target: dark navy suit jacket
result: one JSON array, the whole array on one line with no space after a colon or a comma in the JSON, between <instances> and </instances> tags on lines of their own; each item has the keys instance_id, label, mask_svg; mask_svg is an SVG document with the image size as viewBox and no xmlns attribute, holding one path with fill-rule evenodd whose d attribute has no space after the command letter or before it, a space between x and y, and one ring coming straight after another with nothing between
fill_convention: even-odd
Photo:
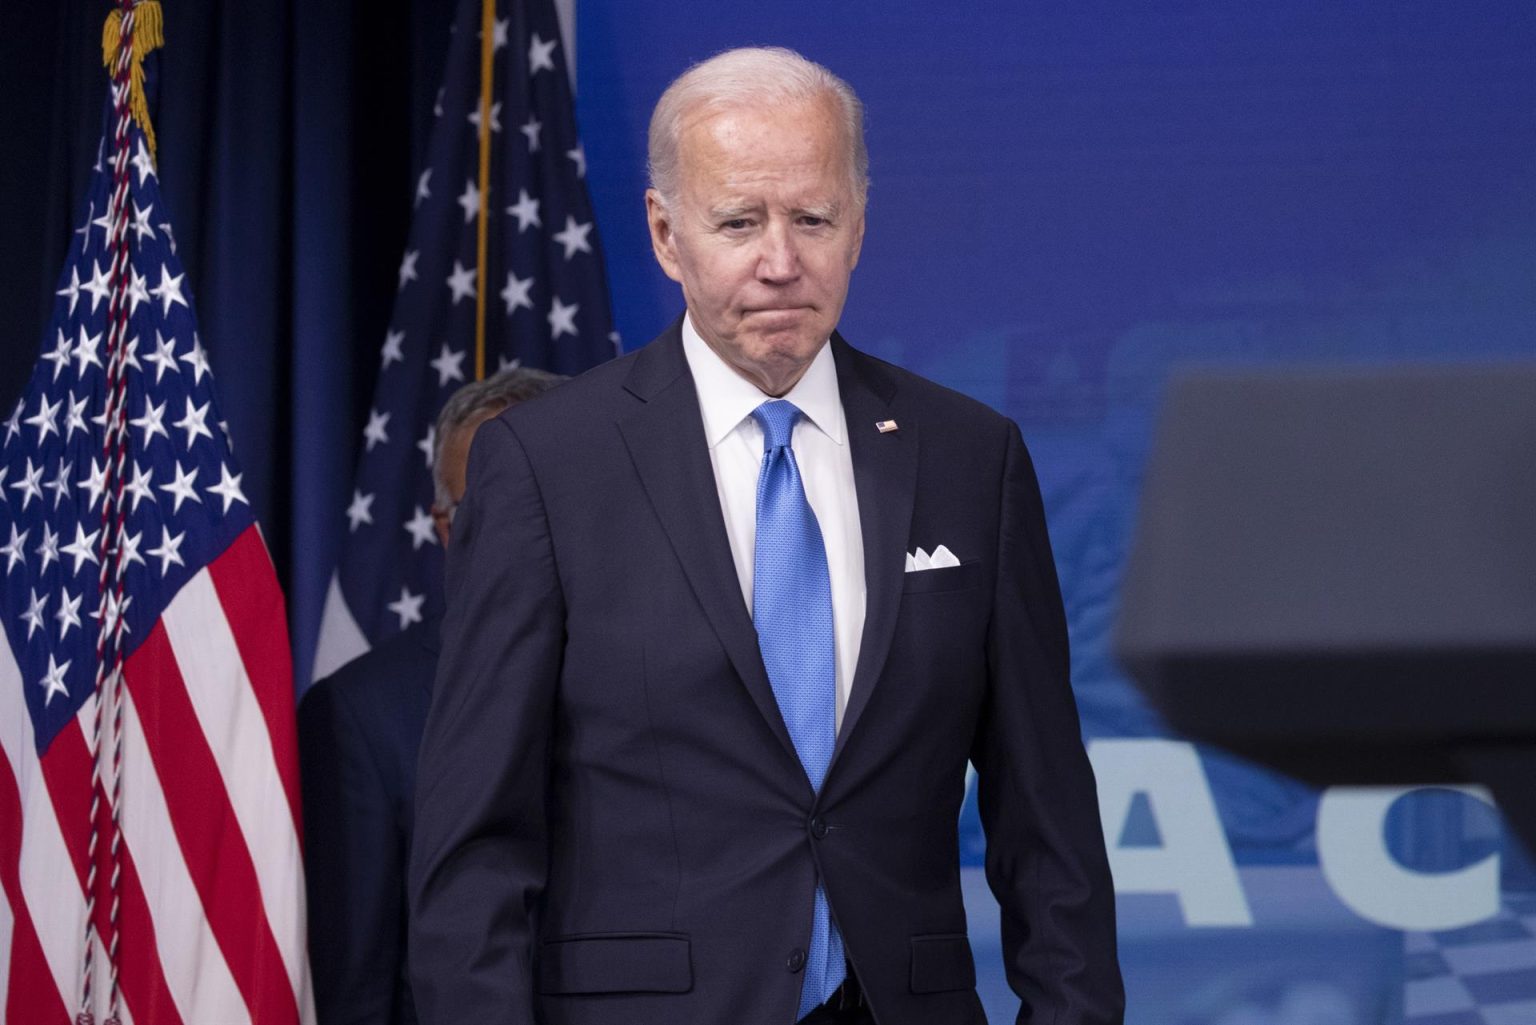
<instances>
[{"instance_id":1,"label":"dark navy suit jacket","mask_svg":"<svg viewBox=\"0 0 1536 1025\"><path fill-rule=\"evenodd\" d=\"M562 1025L791 1025L795 1014L818 874L879 1025L983 1025L961 895L957 825L968 759L978 766L989 880L1001 904L1006 973L1025 1004L1020 1021L1066 1025L1107 1025L1123 1018L1110 886L1092 777L1069 684L1066 628L1035 475L1015 424L978 403L855 351L835 335L831 341L848 428L866 567L867 615L849 702L822 791L814 793L794 751L767 678L730 552L693 383L675 326L650 345L487 422L472 444L468 491L450 544L444 650L422 750L412 871L411 969L422 1021ZM905 553L945 544L961 565L904 574Z\"/></svg>"},{"instance_id":2,"label":"dark navy suit jacket","mask_svg":"<svg viewBox=\"0 0 1536 1025\"><path fill-rule=\"evenodd\" d=\"M310 951L319 1025L416 1025L405 965L407 904L406 869L414 812L416 761L437 664L440 620L415 624L312 686L301 703L298 715L305 823Z\"/></svg>"}]
</instances>

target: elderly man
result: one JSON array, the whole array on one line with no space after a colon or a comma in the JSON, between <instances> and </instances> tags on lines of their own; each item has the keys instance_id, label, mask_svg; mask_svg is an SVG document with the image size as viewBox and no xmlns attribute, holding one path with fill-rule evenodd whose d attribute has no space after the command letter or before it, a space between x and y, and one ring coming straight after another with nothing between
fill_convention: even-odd
<instances>
[{"instance_id":1,"label":"elderly man","mask_svg":"<svg viewBox=\"0 0 1536 1025\"><path fill-rule=\"evenodd\" d=\"M853 350L835 331L864 236L866 165L860 103L842 80L787 50L732 50L692 68L669 87L652 115L647 210L656 259L682 287L687 314L644 349L485 424L473 443L469 487L450 552L445 650L420 762L410 959L424 1021L562 1025L789 1025L793 1022L982 1025L961 895L956 823L969 759L978 769L989 879L1001 904L1007 976L1023 1000L1019 1021L1098 1025L1123 1018L1110 887L1093 785L1070 688L1065 627L1037 485L1016 426L981 405Z\"/></svg>"},{"instance_id":2,"label":"elderly man","mask_svg":"<svg viewBox=\"0 0 1536 1025\"><path fill-rule=\"evenodd\" d=\"M409 1025L417 1021L405 970L406 866L412 829L416 759L438 661L440 620L435 617L413 625L315 684L299 708L311 956L319 1025ZM445 545L454 509L463 496L470 439L478 425L512 405L546 390L565 378L537 370L515 368L463 386L449 398L437 420L433 466L435 497L433 512L439 537Z\"/></svg>"}]
</instances>

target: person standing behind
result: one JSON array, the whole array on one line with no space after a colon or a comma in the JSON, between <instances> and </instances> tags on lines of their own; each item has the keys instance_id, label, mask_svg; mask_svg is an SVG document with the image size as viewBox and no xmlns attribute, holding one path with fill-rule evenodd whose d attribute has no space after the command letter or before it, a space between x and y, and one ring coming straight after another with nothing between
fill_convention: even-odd
<instances>
[{"instance_id":1,"label":"person standing behind","mask_svg":"<svg viewBox=\"0 0 1536 1025\"><path fill-rule=\"evenodd\" d=\"M417 755L439 656L440 616L410 626L310 688L298 710L308 894L310 950L319 1025L413 1025L417 1021L405 968L406 863L411 837ZM432 513L438 538L446 546L455 509L463 498L470 441L477 427L509 406L545 391L565 378L541 371L515 368L457 389L439 414L434 435L433 476L436 493Z\"/></svg>"},{"instance_id":2,"label":"person standing behind","mask_svg":"<svg viewBox=\"0 0 1536 1025\"><path fill-rule=\"evenodd\" d=\"M1005 969L1029 1024L1119 1025L1125 1003L1116 954L1114 903L1093 780L1070 687L1066 629L1038 486L1017 425L981 404L853 349L835 332L864 237L867 172L860 103L844 81L786 49L742 49L714 56L673 81L652 114L647 212L655 258L682 288L686 314L642 350L589 371L546 400L507 411L477 433L448 563L444 654L423 740L411 867L411 972L423 1021L435 1025L984 1025L962 902L957 824L969 760L977 767L989 882L1000 903Z\"/></svg>"}]
</instances>

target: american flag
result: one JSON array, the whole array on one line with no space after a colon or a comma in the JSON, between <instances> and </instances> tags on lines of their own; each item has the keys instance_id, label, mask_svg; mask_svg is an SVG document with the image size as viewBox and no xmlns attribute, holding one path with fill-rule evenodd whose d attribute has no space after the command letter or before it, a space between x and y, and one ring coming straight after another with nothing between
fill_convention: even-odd
<instances>
[{"instance_id":1,"label":"american flag","mask_svg":"<svg viewBox=\"0 0 1536 1025\"><path fill-rule=\"evenodd\" d=\"M292 681L283 599L230 446L146 133L128 114L126 63L115 74L103 141L31 383L0 429L0 626L0 1015L14 1025L61 1025L78 1020L154 1023L294 1023L313 1020L306 956Z\"/></svg>"},{"instance_id":2,"label":"american flag","mask_svg":"<svg viewBox=\"0 0 1536 1025\"><path fill-rule=\"evenodd\" d=\"M432 528L434 420L448 395L475 375L476 288L485 287L485 373L516 364L565 373L579 373L614 354L618 339L612 329L601 251L585 186L586 157L578 137L558 21L551 0L500 0L494 16L489 195L481 197L479 173L481 30L482 0L461 0L453 30L445 80L436 98L427 164L415 182L413 226L398 272L398 289L390 326L382 343L376 386L349 506L343 551L329 587L313 676L322 677L404 627L430 616L440 603L441 551ZM477 238L482 203L487 211L488 246L485 273L478 267Z\"/></svg>"}]
</instances>

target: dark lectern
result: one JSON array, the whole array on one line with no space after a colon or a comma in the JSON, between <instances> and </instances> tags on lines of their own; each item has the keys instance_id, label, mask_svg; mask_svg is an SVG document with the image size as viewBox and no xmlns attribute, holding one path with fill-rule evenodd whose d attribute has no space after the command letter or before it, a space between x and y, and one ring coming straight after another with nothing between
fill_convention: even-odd
<instances>
[{"instance_id":1,"label":"dark lectern","mask_svg":"<svg viewBox=\"0 0 1536 1025\"><path fill-rule=\"evenodd\" d=\"M1488 785L1528 849L1536 851L1536 365L1195 373L1172 385L1146 476L1137 534L1123 592L1117 644L1122 663L1175 728L1313 783L1482 783Z\"/></svg>"}]
</instances>

